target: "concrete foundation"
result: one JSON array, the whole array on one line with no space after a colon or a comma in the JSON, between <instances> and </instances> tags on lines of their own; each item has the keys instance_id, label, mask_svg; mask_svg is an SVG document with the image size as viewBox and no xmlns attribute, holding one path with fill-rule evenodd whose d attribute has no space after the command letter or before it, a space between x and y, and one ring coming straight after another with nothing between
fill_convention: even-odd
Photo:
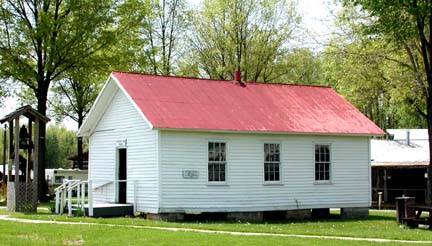
<instances>
[{"instance_id":1,"label":"concrete foundation","mask_svg":"<svg viewBox=\"0 0 432 246\"><path fill-rule=\"evenodd\" d=\"M325 219L330 217L330 208L321 208L317 209L312 209L312 212L311 217L315 219Z\"/></svg>"},{"instance_id":2,"label":"concrete foundation","mask_svg":"<svg viewBox=\"0 0 432 246\"><path fill-rule=\"evenodd\" d=\"M159 220L171 222L179 222L184 221L184 218L185 214L183 213L169 213L151 214L149 213L144 215L146 219L155 220Z\"/></svg>"},{"instance_id":3,"label":"concrete foundation","mask_svg":"<svg viewBox=\"0 0 432 246\"><path fill-rule=\"evenodd\" d=\"M311 217L311 209L298 209L296 210L288 210L287 209L285 218L291 220L299 220L310 219Z\"/></svg>"},{"instance_id":4,"label":"concrete foundation","mask_svg":"<svg viewBox=\"0 0 432 246\"><path fill-rule=\"evenodd\" d=\"M356 207L354 208L341 208L341 218L347 219L359 219L368 218L369 214L369 208L367 207Z\"/></svg>"},{"instance_id":5,"label":"concrete foundation","mask_svg":"<svg viewBox=\"0 0 432 246\"><path fill-rule=\"evenodd\" d=\"M263 221L263 212L231 212L227 213L227 220L244 221L254 222L258 222Z\"/></svg>"}]
</instances>

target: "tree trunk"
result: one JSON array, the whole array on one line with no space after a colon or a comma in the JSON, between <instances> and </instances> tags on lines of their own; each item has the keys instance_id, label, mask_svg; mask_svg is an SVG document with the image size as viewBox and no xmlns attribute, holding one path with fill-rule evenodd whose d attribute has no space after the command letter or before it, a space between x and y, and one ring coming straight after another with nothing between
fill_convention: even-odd
<instances>
[{"instance_id":1,"label":"tree trunk","mask_svg":"<svg viewBox=\"0 0 432 246\"><path fill-rule=\"evenodd\" d=\"M77 139L77 160L78 168L82 170L83 168L83 144L82 137L79 136ZM84 118L82 113L80 111L78 114L78 128L80 128L83 122L83 118Z\"/></svg>"},{"instance_id":2,"label":"tree trunk","mask_svg":"<svg viewBox=\"0 0 432 246\"><path fill-rule=\"evenodd\" d=\"M431 130L432 122L432 115L429 108L432 108L432 103L428 96L427 103L428 101L428 115L427 119L428 123L428 127L429 145L429 164L427 168L427 181L426 194L425 201L427 205L431 206L432 204L432 177L432 128Z\"/></svg>"},{"instance_id":3,"label":"tree trunk","mask_svg":"<svg viewBox=\"0 0 432 246\"><path fill-rule=\"evenodd\" d=\"M47 201L47 195L48 187L45 178L45 165L46 167L45 159L46 147L45 143L46 137L46 123L40 120L39 129L39 138L38 167L38 195L39 201L43 202ZM38 106L37 107L38 112L45 116L46 116L46 112L47 108L46 104L47 100L47 90L40 89L37 93Z\"/></svg>"}]
</instances>

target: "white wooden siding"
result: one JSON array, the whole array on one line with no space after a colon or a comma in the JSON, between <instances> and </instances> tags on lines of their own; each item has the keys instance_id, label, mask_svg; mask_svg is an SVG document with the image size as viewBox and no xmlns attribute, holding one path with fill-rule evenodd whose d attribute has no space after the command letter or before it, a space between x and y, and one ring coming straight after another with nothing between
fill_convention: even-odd
<instances>
[{"instance_id":1,"label":"white wooden siding","mask_svg":"<svg viewBox=\"0 0 432 246\"><path fill-rule=\"evenodd\" d=\"M161 167L161 191L160 212L193 212L206 211L210 212L225 211L250 211L307 208L356 207L370 207L369 164L369 139L365 137L333 137L298 135L262 135L240 134L192 133L169 131L161 131L160 149ZM207 142L218 140L227 142L227 185L212 185L207 182ZM265 142L276 142L281 143L281 184L269 185L264 182L264 161L263 146ZM328 143L332 144L331 184L315 184L314 179L314 143ZM193 170L198 171L199 179L183 179L182 170Z\"/></svg>"},{"instance_id":2,"label":"white wooden siding","mask_svg":"<svg viewBox=\"0 0 432 246\"><path fill-rule=\"evenodd\" d=\"M116 89L115 95L98 123L94 133L90 136L89 179L94 180L94 187L101 187L96 189L94 194L95 202L115 202L115 184L101 185L116 179L116 145L117 141L127 140L127 177L128 181L127 188L127 203L133 203L134 199L134 181L137 185L137 211L157 213L158 200L157 149L158 134L156 130L151 130L139 113L127 98L122 91Z\"/></svg>"}]
</instances>

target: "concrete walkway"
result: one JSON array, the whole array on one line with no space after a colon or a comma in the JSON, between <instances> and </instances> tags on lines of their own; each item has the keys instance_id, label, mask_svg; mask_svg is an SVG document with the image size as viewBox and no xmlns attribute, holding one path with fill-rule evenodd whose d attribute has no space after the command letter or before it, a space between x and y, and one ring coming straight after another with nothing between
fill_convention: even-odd
<instances>
[{"instance_id":1,"label":"concrete walkway","mask_svg":"<svg viewBox=\"0 0 432 246\"><path fill-rule=\"evenodd\" d=\"M130 225L108 224L95 223L83 222L67 222L44 220L35 220L16 218L9 217L8 215L0 215L0 220L17 222L20 223L48 224L75 225L87 225L98 226L115 227L119 227L139 229L151 229L169 231L181 231L202 233L217 234L239 235L244 236L262 236L285 237L310 238L321 239L343 240L348 241L360 241L382 243L398 243L421 244L432 244L432 241L404 240L389 239L375 238L359 238L353 237L331 236L306 235L298 234L287 234L267 233L245 232L224 231L208 230L201 229L183 228L160 227L148 226Z\"/></svg>"}]
</instances>

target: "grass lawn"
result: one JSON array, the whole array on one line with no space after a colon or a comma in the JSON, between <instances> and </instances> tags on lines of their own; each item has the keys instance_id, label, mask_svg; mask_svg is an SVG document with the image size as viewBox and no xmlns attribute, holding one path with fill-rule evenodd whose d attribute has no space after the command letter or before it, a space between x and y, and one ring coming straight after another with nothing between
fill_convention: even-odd
<instances>
[{"instance_id":1,"label":"grass lawn","mask_svg":"<svg viewBox=\"0 0 432 246\"><path fill-rule=\"evenodd\" d=\"M369 245L378 244L374 242L361 242L320 239L316 239L258 236L239 236L190 232L172 232L149 229L119 228L83 225L39 225L0 221L0 241L15 243L36 242L45 245L49 243L47 239L55 238L55 245L68 241L73 242L82 239L91 245L98 244L119 244L124 242L128 245L141 244L160 244L164 245L183 244L199 245L206 244L216 245L229 243L235 245L267 243L298 245L328 245L332 244ZM262 223L247 223L218 221L204 222L183 222L179 223L146 220L139 218L104 218L72 217L49 214L49 210L45 209L36 214L13 213L9 216L20 218L31 219L98 223L103 224L140 225L162 227L176 227L228 231L251 232L263 232L287 234L338 236L408 240L432 240L432 230L420 229L411 229L395 224L395 212L386 212L371 210L369 219L361 220L341 220L335 213L331 219L321 220L293 221L270 221ZM0 213L7 213L3 208Z\"/></svg>"},{"instance_id":2,"label":"grass lawn","mask_svg":"<svg viewBox=\"0 0 432 246\"><path fill-rule=\"evenodd\" d=\"M41 224L29 224L16 222L0 221L0 240L2 245L105 245L224 245L325 245L333 246L340 245L374 245L379 244L375 242L346 241L331 239L319 239L263 236L241 236L218 234L212 234L193 232L180 232L164 231L152 229L141 229L99 226L85 225L63 225ZM404 245L392 242L393 243L379 243L381 245Z\"/></svg>"}]
</instances>

